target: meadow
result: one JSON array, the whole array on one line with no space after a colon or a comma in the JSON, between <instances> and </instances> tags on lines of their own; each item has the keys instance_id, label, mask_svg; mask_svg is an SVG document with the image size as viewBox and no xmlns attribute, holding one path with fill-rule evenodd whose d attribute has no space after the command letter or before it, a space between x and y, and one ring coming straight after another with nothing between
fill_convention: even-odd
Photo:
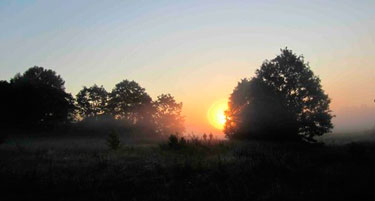
<instances>
[{"instance_id":1,"label":"meadow","mask_svg":"<svg viewBox=\"0 0 375 201\"><path fill-rule=\"evenodd\" d=\"M277 143L257 141L242 142L221 140L203 140L199 138L157 141L121 139L122 145L118 150L112 150L108 147L105 137L97 137L78 136L32 137L14 136L6 139L0 146L0 186L1 200L168 200L278 200L282 199L295 200L362 200L374 197L375 171L375 142L360 142L328 145L300 143Z\"/></svg>"}]
</instances>

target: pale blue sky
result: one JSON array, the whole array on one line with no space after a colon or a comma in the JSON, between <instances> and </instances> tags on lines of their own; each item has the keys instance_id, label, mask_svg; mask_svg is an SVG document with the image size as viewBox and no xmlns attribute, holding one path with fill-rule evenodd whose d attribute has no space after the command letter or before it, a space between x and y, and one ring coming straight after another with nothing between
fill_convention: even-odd
<instances>
[{"instance_id":1,"label":"pale blue sky","mask_svg":"<svg viewBox=\"0 0 375 201\"><path fill-rule=\"evenodd\" d=\"M82 87L94 84L103 85L109 90L118 82L124 79L134 80L140 83L153 98L162 93L171 93L179 100L184 102L187 123L191 130L209 130L208 122L205 118L205 114L210 105L216 100L228 97L239 79L252 76L263 60L272 58L279 53L279 49L287 46L298 54L303 54L315 73L321 77L323 86L332 99L332 108L338 116L335 121L338 128L346 128L346 108L365 108L364 110L358 109L358 123L349 126L371 127L375 120L375 112L373 100L375 96L375 11L375 1L201 1L82 1L78 0L58 1L30 1L0 0L0 79L8 79L18 72L22 72L35 65L53 69L63 76L66 82L67 91L76 94Z\"/></svg>"}]
</instances>

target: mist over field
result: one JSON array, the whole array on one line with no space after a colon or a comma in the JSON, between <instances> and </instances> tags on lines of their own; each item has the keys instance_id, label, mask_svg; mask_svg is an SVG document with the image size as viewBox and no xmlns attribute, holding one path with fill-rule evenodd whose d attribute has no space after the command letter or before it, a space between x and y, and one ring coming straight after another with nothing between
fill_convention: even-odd
<instances>
[{"instance_id":1,"label":"mist over field","mask_svg":"<svg viewBox=\"0 0 375 201\"><path fill-rule=\"evenodd\" d=\"M362 106L355 107L351 107L341 108L336 111L338 112L335 112L336 116L333 120L334 123L336 128L333 130L336 132L343 132L364 131L369 130L375 128L375 108L367 105L360 105Z\"/></svg>"},{"instance_id":2,"label":"mist over field","mask_svg":"<svg viewBox=\"0 0 375 201\"><path fill-rule=\"evenodd\" d=\"M175 1L168 0L152 1L115 0L103 1L81 0L0 0L0 201L39 200L88 200L181 201L304 200L373 200L375 181L375 0L294 1L229 1L197 0Z\"/></svg>"}]
</instances>

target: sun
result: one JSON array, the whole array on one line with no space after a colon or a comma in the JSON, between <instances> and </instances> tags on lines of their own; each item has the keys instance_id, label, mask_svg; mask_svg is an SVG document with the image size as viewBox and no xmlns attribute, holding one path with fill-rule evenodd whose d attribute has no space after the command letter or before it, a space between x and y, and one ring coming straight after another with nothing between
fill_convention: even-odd
<instances>
[{"instance_id":1,"label":"sun","mask_svg":"<svg viewBox=\"0 0 375 201\"><path fill-rule=\"evenodd\" d=\"M222 130L224 127L226 120L224 111L227 110L227 101L226 99L222 99L215 102L211 105L207 113L207 117L211 125L218 129Z\"/></svg>"}]
</instances>

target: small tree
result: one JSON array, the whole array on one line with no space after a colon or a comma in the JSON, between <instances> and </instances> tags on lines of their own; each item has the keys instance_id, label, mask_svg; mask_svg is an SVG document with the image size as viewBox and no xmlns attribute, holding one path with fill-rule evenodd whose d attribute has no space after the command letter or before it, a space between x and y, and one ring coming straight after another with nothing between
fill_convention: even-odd
<instances>
[{"instance_id":1,"label":"small tree","mask_svg":"<svg viewBox=\"0 0 375 201\"><path fill-rule=\"evenodd\" d=\"M111 150L115 151L119 149L121 147L121 143L120 138L117 132L113 131L108 135L107 140L107 144L110 149Z\"/></svg>"},{"instance_id":2,"label":"small tree","mask_svg":"<svg viewBox=\"0 0 375 201\"><path fill-rule=\"evenodd\" d=\"M177 149L175 148L177 148L179 144L179 140L177 135L173 135L173 134L169 136L168 141L168 146L171 148Z\"/></svg>"},{"instance_id":3,"label":"small tree","mask_svg":"<svg viewBox=\"0 0 375 201\"><path fill-rule=\"evenodd\" d=\"M311 70L308 63L305 62L303 57L295 55L292 51L286 48L281 50L281 54L271 61L266 60L256 72L256 76L251 79L243 79L234 90L230 97L229 104L229 108L226 112L227 119L225 127L225 132L228 138L264 138L281 140L286 139L293 140L303 139L309 141L314 141L314 136L320 136L325 133L330 132L333 127L331 122L332 116L329 108L330 100L321 87L320 80Z\"/></svg>"}]
</instances>

